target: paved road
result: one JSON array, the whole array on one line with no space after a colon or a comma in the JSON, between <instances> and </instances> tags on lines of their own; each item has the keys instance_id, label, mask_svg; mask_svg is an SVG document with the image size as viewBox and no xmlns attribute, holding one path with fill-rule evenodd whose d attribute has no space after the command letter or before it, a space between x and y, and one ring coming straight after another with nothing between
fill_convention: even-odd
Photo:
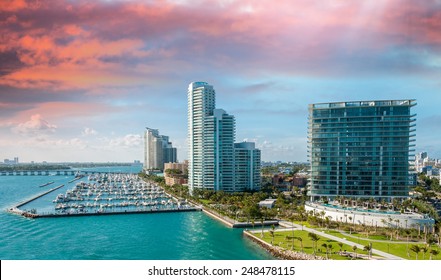
<instances>
[{"instance_id":1,"label":"paved road","mask_svg":"<svg viewBox=\"0 0 441 280\"><path fill-rule=\"evenodd\" d=\"M306 231L311 232L329 239L335 240L344 244L346 244L352 247L355 245L359 249L363 250L364 246L351 241L328 234L314 229L308 228L303 226L303 230ZM396 260L403 260L405 259L385 252L374 249L372 249L372 253L376 254L385 258L385 259ZM281 221L278 223L282 226L288 227L285 229L279 229L276 231L288 231L293 229L291 229L294 225L294 228L301 229L302 225L297 224L285 221Z\"/></svg>"}]
</instances>

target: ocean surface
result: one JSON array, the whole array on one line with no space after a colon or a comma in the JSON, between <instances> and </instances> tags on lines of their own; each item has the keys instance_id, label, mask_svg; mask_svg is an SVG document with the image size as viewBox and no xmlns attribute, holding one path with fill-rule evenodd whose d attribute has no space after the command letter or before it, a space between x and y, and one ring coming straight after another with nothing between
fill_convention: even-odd
<instances>
[{"instance_id":1,"label":"ocean surface","mask_svg":"<svg viewBox=\"0 0 441 280\"><path fill-rule=\"evenodd\" d=\"M20 259L29 260L84 260L206 260L246 260L273 259L269 254L253 243L242 236L242 229L231 229L201 212L138 214L99 216L68 217L29 219L5 211L20 202L64 183L64 187L22 207L26 209L36 208L41 209L53 207L52 201L58 193L63 193L74 186L78 182L68 183L74 176L0 176L0 260L16 260ZM93 170L100 171L139 172L139 167L114 167L94 168ZM51 185L44 187L38 186L51 181L56 181Z\"/></svg>"}]
</instances>

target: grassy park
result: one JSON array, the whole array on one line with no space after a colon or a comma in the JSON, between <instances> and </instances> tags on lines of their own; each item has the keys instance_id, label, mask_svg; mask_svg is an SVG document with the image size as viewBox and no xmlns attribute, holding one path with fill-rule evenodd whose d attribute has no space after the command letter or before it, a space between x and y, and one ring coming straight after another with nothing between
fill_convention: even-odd
<instances>
[{"instance_id":1,"label":"grassy park","mask_svg":"<svg viewBox=\"0 0 441 280\"><path fill-rule=\"evenodd\" d=\"M371 243L373 248L378 250L398 256L406 259L415 260L415 259L422 260L430 260L431 257L434 260L441 260L441 255L438 253L441 251L439 247L435 244L429 245L422 242L416 242L394 241L387 240L387 237L379 235L375 236L371 236L368 238L359 234L353 234L353 236L348 236L348 234L343 234L337 231L329 230L324 232L337 237L344 238L349 241L351 241L359 244L365 246Z\"/></svg>"},{"instance_id":2,"label":"grassy park","mask_svg":"<svg viewBox=\"0 0 441 280\"><path fill-rule=\"evenodd\" d=\"M348 245L316 235L316 239L312 238L307 231L299 230L294 230L294 239L292 231L273 231L264 231L263 236L261 232L255 232L252 234L268 243L281 247L287 250L292 250L305 253L307 254L320 256L328 259L341 260L360 259L361 257L368 258L367 252L360 249L355 249Z\"/></svg>"},{"instance_id":3,"label":"grassy park","mask_svg":"<svg viewBox=\"0 0 441 280\"><path fill-rule=\"evenodd\" d=\"M262 233L255 231L253 235L275 246L281 247L287 250L291 250L335 260L365 259L369 259L368 250L370 245L375 249L410 260L441 260L440 249L436 244L428 245L422 242L413 242L393 241L387 240L387 237L379 235L374 235L369 238L364 237L360 234L344 234L338 231L332 230L324 230L323 232L361 245L365 249L355 248L319 235L311 235L308 231L297 229L293 232L289 230L287 231L267 230ZM372 253L372 258L381 258Z\"/></svg>"}]
</instances>

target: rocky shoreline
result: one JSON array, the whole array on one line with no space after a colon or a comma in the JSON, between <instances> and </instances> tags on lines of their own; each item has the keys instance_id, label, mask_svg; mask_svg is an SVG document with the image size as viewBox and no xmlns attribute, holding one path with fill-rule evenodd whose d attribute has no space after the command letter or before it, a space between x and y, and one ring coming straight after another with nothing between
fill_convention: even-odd
<instances>
[{"instance_id":1,"label":"rocky shoreline","mask_svg":"<svg viewBox=\"0 0 441 280\"><path fill-rule=\"evenodd\" d=\"M252 241L260 246L276 258L284 260L324 260L326 259L320 256L315 256L313 255L300 252L287 250L278 246L274 246L256 237L249 232L247 231L243 231L243 234Z\"/></svg>"}]
</instances>

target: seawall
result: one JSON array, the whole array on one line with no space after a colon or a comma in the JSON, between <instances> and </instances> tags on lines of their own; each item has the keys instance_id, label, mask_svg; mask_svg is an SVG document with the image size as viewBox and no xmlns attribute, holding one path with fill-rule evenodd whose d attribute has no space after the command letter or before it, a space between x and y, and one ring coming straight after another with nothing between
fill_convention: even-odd
<instances>
[{"instance_id":1,"label":"seawall","mask_svg":"<svg viewBox=\"0 0 441 280\"><path fill-rule=\"evenodd\" d=\"M243 231L244 236L260 246L276 258L286 260L324 260L324 258L319 256L316 256L300 252L287 250L277 246L274 246L257 237L253 235L249 232L247 231Z\"/></svg>"}]
</instances>

